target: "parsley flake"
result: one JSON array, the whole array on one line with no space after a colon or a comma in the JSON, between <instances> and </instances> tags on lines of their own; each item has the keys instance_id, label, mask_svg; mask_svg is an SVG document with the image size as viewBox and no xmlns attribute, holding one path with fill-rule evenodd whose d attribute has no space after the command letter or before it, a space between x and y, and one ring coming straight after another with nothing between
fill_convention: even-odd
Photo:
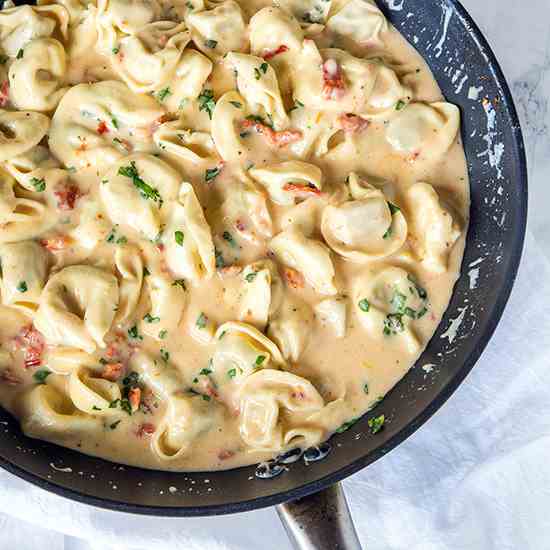
<instances>
[{"instance_id":1,"label":"parsley flake","mask_svg":"<svg viewBox=\"0 0 550 550\"><path fill-rule=\"evenodd\" d=\"M36 382L40 384L44 384L46 380L46 379L51 373L51 371L47 369L40 369L33 374L33 378Z\"/></svg>"},{"instance_id":2,"label":"parsley flake","mask_svg":"<svg viewBox=\"0 0 550 550\"><path fill-rule=\"evenodd\" d=\"M20 281L16 288L18 292L23 293L27 292L28 288L26 281Z\"/></svg>"},{"instance_id":3,"label":"parsley flake","mask_svg":"<svg viewBox=\"0 0 550 550\"><path fill-rule=\"evenodd\" d=\"M210 119L212 119L213 110L214 110L216 103L214 99L214 95L212 89L204 89L198 97L199 111L203 111L203 110L207 112Z\"/></svg>"},{"instance_id":4,"label":"parsley flake","mask_svg":"<svg viewBox=\"0 0 550 550\"><path fill-rule=\"evenodd\" d=\"M358 302L358 307L364 312L368 312L370 308L370 304L368 300L365 298Z\"/></svg>"},{"instance_id":5,"label":"parsley flake","mask_svg":"<svg viewBox=\"0 0 550 550\"><path fill-rule=\"evenodd\" d=\"M134 161L131 161L129 166L123 166L119 168L118 175L127 177L131 179L133 184L140 192L143 198L150 199L162 206L162 199L158 190L145 182L139 175L137 168Z\"/></svg>"},{"instance_id":6,"label":"parsley flake","mask_svg":"<svg viewBox=\"0 0 550 550\"><path fill-rule=\"evenodd\" d=\"M385 417L382 413L381 415L372 418L368 420L368 425L370 429L372 434L375 434L382 430L384 426L385 421Z\"/></svg>"},{"instance_id":7,"label":"parsley flake","mask_svg":"<svg viewBox=\"0 0 550 550\"><path fill-rule=\"evenodd\" d=\"M180 245L178 246L183 246L184 240L184 234L183 232L178 230L179 231L175 231L174 236L176 244Z\"/></svg>"},{"instance_id":8,"label":"parsley flake","mask_svg":"<svg viewBox=\"0 0 550 550\"><path fill-rule=\"evenodd\" d=\"M46 188L46 183L44 178L40 178L32 177L30 180L30 182L36 192L43 192Z\"/></svg>"},{"instance_id":9,"label":"parsley flake","mask_svg":"<svg viewBox=\"0 0 550 550\"><path fill-rule=\"evenodd\" d=\"M206 327L207 319L206 315L202 312L201 312L196 321L196 325L198 328L203 329Z\"/></svg>"},{"instance_id":10,"label":"parsley flake","mask_svg":"<svg viewBox=\"0 0 550 550\"><path fill-rule=\"evenodd\" d=\"M215 49L216 47L218 42L216 40L208 39L207 39L204 44L206 48Z\"/></svg>"},{"instance_id":11,"label":"parsley flake","mask_svg":"<svg viewBox=\"0 0 550 550\"><path fill-rule=\"evenodd\" d=\"M219 167L216 167L212 169L207 169L205 172L205 182L208 183L212 181L220 174L221 170Z\"/></svg>"}]
</instances>

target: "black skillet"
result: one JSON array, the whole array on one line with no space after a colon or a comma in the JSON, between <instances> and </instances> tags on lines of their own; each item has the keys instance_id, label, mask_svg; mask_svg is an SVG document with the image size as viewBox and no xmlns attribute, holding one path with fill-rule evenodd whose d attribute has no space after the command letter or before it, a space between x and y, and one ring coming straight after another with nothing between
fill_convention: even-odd
<instances>
[{"instance_id":1,"label":"black skillet","mask_svg":"<svg viewBox=\"0 0 550 550\"><path fill-rule=\"evenodd\" d=\"M47 490L84 503L125 512L163 516L195 516L233 513L275 505L296 547L316 549L359 548L341 491L335 484L386 454L416 430L441 407L470 371L486 346L501 316L514 282L522 250L527 214L527 181L526 162L520 125L509 89L497 61L480 31L457 0L383 0L380 4L391 22L418 50L429 64L448 100L460 106L462 113L462 133L471 179L471 220L462 272L448 310L439 328L417 364L374 410L346 432L331 438L332 451L323 460L307 465L300 459L280 475L271 479L257 478L253 466L225 472L182 474L129 468L117 471L110 462L90 457L50 444L26 438L12 417L0 409L0 420L7 425L0 432L0 465L10 472ZM368 433L367 419L382 412L388 420L384 429L374 436ZM476 288L471 289L468 272L483 257ZM442 337L459 315L463 319L453 340ZM483 88L478 100L468 98L470 86ZM428 380L420 366L428 363L436 365ZM69 467L80 475L57 472L52 465ZM488 113L484 97L488 97L495 108ZM182 488L175 495L164 489L171 486ZM200 490L207 478L210 491ZM107 480L117 484L116 493Z\"/></svg>"}]
</instances>

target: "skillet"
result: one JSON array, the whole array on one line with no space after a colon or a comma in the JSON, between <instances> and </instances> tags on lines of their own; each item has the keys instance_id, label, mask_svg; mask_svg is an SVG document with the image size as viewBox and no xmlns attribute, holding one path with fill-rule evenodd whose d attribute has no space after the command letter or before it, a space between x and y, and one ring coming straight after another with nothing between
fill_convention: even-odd
<instances>
[{"instance_id":1,"label":"skillet","mask_svg":"<svg viewBox=\"0 0 550 550\"><path fill-rule=\"evenodd\" d=\"M325 549L360 548L338 482L370 464L394 448L427 421L451 395L471 370L492 336L511 292L520 260L527 218L527 170L522 133L510 91L496 59L481 32L457 0L379 0L379 4L390 21L417 49L429 64L446 98L460 107L462 112L462 134L471 182L471 216L462 270L449 307L437 331L416 365L377 407L346 432L333 437L330 442L331 452L322 460L307 464L302 459L293 463L281 475L268 479L257 478L255 466L230 471L185 474L145 470L133 467L114 469L112 463L24 436L15 420L0 408L0 466L37 486L74 500L118 511L161 516L196 516L234 513L275 505L296 548ZM382 413L386 416L386 428L374 436L369 432L368 419ZM175 494L160 490L171 486L181 489ZM420 367L432 364L430 374ZM115 493L108 480L118 485ZM211 491L204 489L206 480Z\"/></svg>"}]
</instances>

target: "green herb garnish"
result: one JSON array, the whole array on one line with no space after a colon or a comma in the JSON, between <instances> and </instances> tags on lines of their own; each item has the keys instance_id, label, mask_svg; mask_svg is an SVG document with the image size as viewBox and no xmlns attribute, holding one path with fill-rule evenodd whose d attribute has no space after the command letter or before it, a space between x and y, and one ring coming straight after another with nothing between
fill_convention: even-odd
<instances>
[{"instance_id":1,"label":"green herb garnish","mask_svg":"<svg viewBox=\"0 0 550 550\"><path fill-rule=\"evenodd\" d=\"M235 377L237 373L236 368L232 368L227 371L227 375L229 378L233 378Z\"/></svg>"},{"instance_id":2,"label":"green herb garnish","mask_svg":"<svg viewBox=\"0 0 550 550\"><path fill-rule=\"evenodd\" d=\"M230 103L236 108L240 108L238 109L242 108L242 104L240 102L234 101L230 101Z\"/></svg>"},{"instance_id":3,"label":"green herb garnish","mask_svg":"<svg viewBox=\"0 0 550 550\"><path fill-rule=\"evenodd\" d=\"M178 230L179 231L175 231L174 236L176 244L180 245L178 246L183 246L184 240L184 234L183 232Z\"/></svg>"},{"instance_id":4,"label":"green herb garnish","mask_svg":"<svg viewBox=\"0 0 550 550\"><path fill-rule=\"evenodd\" d=\"M201 92L197 99L199 104L199 111L203 111L203 110L207 112L210 119L212 119L212 115L216 104L214 97L213 91L209 89L206 89Z\"/></svg>"},{"instance_id":5,"label":"green herb garnish","mask_svg":"<svg viewBox=\"0 0 550 550\"><path fill-rule=\"evenodd\" d=\"M336 433L342 433L346 431L356 423L359 419L360 418L355 418L343 423L340 427L335 430Z\"/></svg>"},{"instance_id":6,"label":"green herb garnish","mask_svg":"<svg viewBox=\"0 0 550 550\"><path fill-rule=\"evenodd\" d=\"M162 358L164 362L168 362L170 357L170 355L168 351L162 348L160 350L161 359Z\"/></svg>"},{"instance_id":7,"label":"green herb garnish","mask_svg":"<svg viewBox=\"0 0 550 550\"><path fill-rule=\"evenodd\" d=\"M24 55L24 51L23 49L19 49L16 56L17 59L22 59Z\"/></svg>"},{"instance_id":8,"label":"green herb garnish","mask_svg":"<svg viewBox=\"0 0 550 550\"><path fill-rule=\"evenodd\" d=\"M222 170L218 167L211 169L206 169L205 174L205 182L208 183L215 179L220 173L221 171Z\"/></svg>"},{"instance_id":9,"label":"green herb garnish","mask_svg":"<svg viewBox=\"0 0 550 550\"><path fill-rule=\"evenodd\" d=\"M130 338L135 339L143 340L143 337L140 335L139 334L138 330L137 325L134 325L127 331Z\"/></svg>"},{"instance_id":10,"label":"green herb garnish","mask_svg":"<svg viewBox=\"0 0 550 550\"><path fill-rule=\"evenodd\" d=\"M157 93L157 97L160 102L163 102L168 96L172 94L172 93L169 87L166 87L162 89Z\"/></svg>"},{"instance_id":11,"label":"green herb garnish","mask_svg":"<svg viewBox=\"0 0 550 550\"><path fill-rule=\"evenodd\" d=\"M120 167L117 174L123 176L130 178L134 186L139 190L142 197L152 200L159 203L159 206L162 206L162 199L158 190L148 184L140 177L134 161L131 161L129 166Z\"/></svg>"},{"instance_id":12,"label":"green herb garnish","mask_svg":"<svg viewBox=\"0 0 550 550\"><path fill-rule=\"evenodd\" d=\"M144 321L148 323L156 323L160 322L160 317L154 317L149 313L147 313L143 318Z\"/></svg>"},{"instance_id":13,"label":"green herb garnish","mask_svg":"<svg viewBox=\"0 0 550 550\"><path fill-rule=\"evenodd\" d=\"M368 312L370 308L370 304L368 300L365 298L358 302L358 307L364 312Z\"/></svg>"},{"instance_id":14,"label":"green herb garnish","mask_svg":"<svg viewBox=\"0 0 550 550\"><path fill-rule=\"evenodd\" d=\"M385 418L384 413L380 415L372 418L368 420L368 425L370 429L372 434L375 434L382 430L385 422Z\"/></svg>"},{"instance_id":15,"label":"green herb garnish","mask_svg":"<svg viewBox=\"0 0 550 550\"><path fill-rule=\"evenodd\" d=\"M51 373L51 371L47 369L40 369L33 374L33 378L36 382L40 384L44 384L46 380L46 379Z\"/></svg>"},{"instance_id":16,"label":"green herb garnish","mask_svg":"<svg viewBox=\"0 0 550 550\"><path fill-rule=\"evenodd\" d=\"M114 422L109 426L111 430L117 429L116 428L121 421L120 419Z\"/></svg>"},{"instance_id":17,"label":"green herb garnish","mask_svg":"<svg viewBox=\"0 0 550 550\"><path fill-rule=\"evenodd\" d=\"M46 188L46 182L44 178L40 178L32 177L30 180L30 182L36 192L43 192Z\"/></svg>"},{"instance_id":18,"label":"green herb garnish","mask_svg":"<svg viewBox=\"0 0 550 550\"><path fill-rule=\"evenodd\" d=\"M402 100L400 100L396 103L395 108L398 112L399 111L403 109L406 105L406 103Z\"/></svg>"},{"instance_id":19,"label":"green herb garnish","mask_svg":"<svg viewBox=\"0 0 550 550\"><path fill-rule=\"evenodd\" d=\"M20 281L17 286L16 289L18 292L23 293L27 292L28 291L28 287L26 281Z\"/></svg>"},{"instance_id":20,"label":"green herb garnish","mask_svg":"<svg viewBox=\"0 0 550 550\"><path fill-rule=\"evenodd\" d=\"M259 274L256 272L250 272L245 276L245 280L249 283L252 283L257 276Z\"/></svg>"},{"instance_id":21,"label":"green herb garnish","mask_svg":"<svg viewBox=\"0 0 550 550\"><path fill-rule=\"evenodd\" d=\"M215 49L217 45L218 42L216 40L208 39L207 39L204 44L207 48Z\"/></svg>"},{"instance_id":22,"label":"green herb garnish","mask_svg":"<svg viewBox=\"0 0 550 550\"><path fill-rule=\"evenodd\" d=\"M203 329L206 327L207 319L206 315L202 312L201 312L196 321L196 325L198 328Z\"/></svg>"},{"instance_id":23,"label":"green herb garnish","mask_svg":"<svg viewBox=\"0 0 550 550\"><path fill-rule=\"evenodd\" d=\"M404 331L404 326L402 318L402 314L394 313L387 315L384 321L384 325L383 332L385 336L394 335Z\"/></svg>"}]
</instances>

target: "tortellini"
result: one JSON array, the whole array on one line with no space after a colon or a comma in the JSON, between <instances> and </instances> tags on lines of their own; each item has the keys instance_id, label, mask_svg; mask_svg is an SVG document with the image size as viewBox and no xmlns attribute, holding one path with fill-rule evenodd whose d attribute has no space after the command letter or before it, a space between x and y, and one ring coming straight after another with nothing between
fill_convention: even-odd
<instances>
[{"instance_id":1,"label":"tortellini","mask_svg":"<svg viewBox=\"0 0 550 550\"><path fill-rule=\"evenodd\" d=\"M326 28L337 36L341 36L349 39L357 43L362 46L369 45L378 45L380 42L380 35L388 29L388 23L384 15L376 5L370 0L347 0L340 3L340 8L336 12L332 12L326 23Z\"/></svg>"},{"instance_id":2,"label":"tortellini","mask_svg":"<svg viewBox=\"0 0 550 550\"><path fill-rule=\"evenodd\" d=\"M261 168L253 168L249 170L250 176L265 187L271 199L278 204L283 205L291 205L295 203L297 199L313 195L319 195L322 188L322 171L315 165L299 161L286 161L281 163L265 166Z\"/></svg>"},{"instance_id":3,"label":"tortellini","mask_svg":"<svg viewBox=\"0 0 550 550\"><path fill-rule=\"evenodd\" d=\"M420 343L418 339L410 325L416 320L424 317L428 310L427 293L407 271L400 267L390 266L382 269L373 276L359 279L354 292L354 309L357 317L371 338L378 340L384 339L389 343L394 339L402 345L405 350L412 355L416 354L420 349Z\"/></svg>"},{"instance_id":4,"label":"tortellini","mask_svg":"<svg viewBox=\"0 0 550 550\"><path fill-rule=\"evenodd\" d=\"M395 151L408 156L414 161L418 158L438 160L450 147L457 137L460 123L460 111L454 104L440 102L431 104L413 103L399 111L399 115L392 120L386 128L386 138Z\"/></svg>"},{"instance_id":5,"label":"tortellini","mask_svg":"<svg viewBox=\"0 0 550 550\"><path fill-rule=\"evenodd\" d=\"M69 15L66 9L61 5L35 6L24 5L16 7L0 10L0 44L3 51L9 56L15 58L32 40L52 36L57 30L60 38L67 39Z\"/></svg>"},{"instance_id":6,"label":"tortellini","mask_svg":"<svg viewBox=\"0 0 550 550\"><path fill-rule=\"evenodd\" d=\"M313 327L313 313L310 306L306 303L288 299L278 309L276 313L270 321L267 333L268 337L275 342L286 360L296 363L307 347Z\"/></svg>"},{"instance_id":7,"label":"tortellini","mask_svg":"<svg viewBox=\"0 0 550 550\"><path fill-rule=\"evenodd\" d=\"M140 134L152 135L154 127L165 112L154 99L146 95L132 93L124 83L113 81L103 81L93 84L79 84L71 88L63 97L54 113L49 135L49 145L53 153L68 167L81 168L96 167L103 170L142 145L139 139Z\"/></svg>"},{"instance_id":8,"label":"tortellini","mask_svg":"<svg viewBox=\"0 0 550 550\"><path fill-rule=\"evenodd\" d=\"M455 220L448 209L443 205L437 193L432 186L426 183L420 182L410 187L407 193L407 198L411 219L411 243L413 248L423 264L430 270L437 273L446 271L450 252L461 233L459 225Z\"/></svg>"},{"instance_id":9,"label":"tortellini","mask_svg":"<svg viewBox=\"0 0 550 550\"><path fill-rule=\"evenodd\" d=\"M289 122L279 88L276 74L273 68L262 58L250 55L230 52L224 60L237 74L237 87L252 111L256 114L267 117L273 121L274 128L279 130L287 127Z\"/></svg>"},{"instance_id":10,"label":"tortellini","mask_svg":"<svg viewBox=\"0 0 550 550\"><path fill-rule=\"evenodd\" d=\"M118 161L104 177L100 189L100 193L103 204L109 216L113 223L128 226L140 233L150 240L154 240L160 233L163 208L168 209L171 202L176 199L181 180L179 174L165 162L151 155L138 154L126 157Z\"/></svg>"},{"instance_id":11,"label":"tortellini","mask_svg":"<svg viewBox=\"0 0 550 550\"><path fill-rule=\"evenodd\" d=\"M146 318L142 321L141 326L142 332L158 340L162 340L162 333L175 331L181 319L186 303L187 296L186 291L183 285L177 283L164 274L159 275L151 275L147 277L146 282L150 299L150 309Z\"/></svg>"},{"instance_id":12,"label":"tortellini","mask_svg":"<svg viewBox=\"0 0 550 550\"><path fill-rule=\"evenodd\" d=\"M138 353L132 359L130 364L133 370L139 373L144 382L158 395L166 401L166 411L160 424L156 429L153 437L152 446L158 457L164 460L175 460L187 452L198 437L220 423L221 419L221 409L216 403L210 400L206 401L200 395L184 392L184 383L177 369L170 365L161 365L143 353Z\"/></svg>"},{"instance_id":13,"label":"tortellini","mask_svg":"<svg viewBox=\"0 0 550 550\"><path fill-rule=\"evenodd\" d=\"M333 113L329 113L308 109L299 106L291 111L291 126L302 132L302 139L295 142L290 145L292 152L301 158L306 159L311 156L322 157L339 146L341 142L333 142L339 132L343 133L337 123L337 115Z\"/></svg>"},{"instance_id":14,"label":"tortellini","mask_svg":"<svg viewBox=\"0 0 550 550\"><path fill-rule=\"evenodd\" d=\"M0 243L20 241L38 236L56 224L58 216L52 205L40 197L41 193L33 192L18 184L10 174L0 170Z\"/></svg>"},{"instance_id":15,"label":"tortellini","mask_svg":"<svg viewBox=\"0 0 550 550\"><path fill-rule=\"evenodd\" d=\"M283 293L282 281L278 273L276 265L270 260L260 260L245 267L241 275L242 279L242 286L243 290L239 300L239 319L254 326L260 330L264 330L268 322L269 317L273 315L281 305Z\"/></svg>"},{"instance_id":16,"label":"tortellini","mask_svg":"<svg viewBox=\"0 0 550 550\"><path fill-rule=\"evenodd\" d=\"M141 28L137 33L123 38L119 41L116 54L112 55L111 62L114 69L120 77L134 93L145 93L160 89L172 77L182 53L190 38L189 34L184 23L179 24L169 21L158 21Z\"/></svg>"},{"instance_id":17,"label":"tortellini","mask_svg":"<svg viewBox=\"0 0 550 550\"><path fill-rule=\"evenodd\" d=\"M68 385L69 395L71 400L77 409L90 415L107 416L111 416L114 414L120 414L120 410L109 406L110 404L121 398L121 391L118 384L100 377L100 373L83 365L81 365L71 371L69 378Z\"/></svg>"},{"instance_id":18,"label":"tortellini","mask_svg":"<svg viewBox=\"0 0 550 550\"><path fill-rule=\"evenodd\" d=\"M292 227L275 236L270 243L270 248L282 263L300 272L317 293L328 295L335 295L337 291L334 280L335 272L328 248L322 243L314 239L305 237L298 229Z\"/></svg>"},{"instance_id":19,"label":"tortellini","mask_svg":"<svg viewBox=\"0 0 550 550\"><path fill-rule=\"evenodd\" d=\"M244 118L245 114L243 113L242 108L245 103L244 99L237 91L229 91L222 96L216 103L212 117L212 137L219 153L223 160L228 161L241 161L242 153L245 148L241 136L240 124Z\"/></svg>"},{"instance_id":20,"label":"tortellini","mask_svg":"<svg viewBox=\"0 0 550 550\"><path fill-rule=\"evenodd\" d=\"M336 338L344 338L346 334L347 324L347 307L345 299L338 297L324 299L315 306L315 313L317 317L323 325L330 325Z\"/></svg>"},{"instance_id":21,"label":"tortellini","mask_svg":"<svg viewBox=\"0 0 550 550\"><path fill-rule=\"evenodd\" d=\"M396 103L401 102L406 106L413 93L401 84L393 71L378 61L357 58L342 50L334 48L319 50L313 41L305 39L303 43L302 51L293 73L294 98L309 108L322 111L332 111L350 113L367 118L378 117L395 112Z\"/></svg>"},{"instance_id":22,"label":"tortellini","mask_svg":"<svg viewBox=\"0 0 550 550\"><path fill-rule=\"evenodd\" d=\"M9 68L10 96L15 107L20 110L53 111L68 88L62 86L66 71L66 55L63 45L57 40L50 38L43 38L32 41L26 48L26 54L20 59L16 59Z\"/></svg>"},{"instance_id":23,"label":"tortellini","mask_svg":"<svg viewBox=\"0 0 550 550\"><path fill-rule=\"evenodd\" d=\"M172 121L161 124L153 135L153 139L159 148L166 152L193 164L201 164L207 162L211 163L217 161L217 154L213 139L209 133L191 130L187 128L179 121Z\"/></svg>"},{"instance_id":24,"label":"tortellini","mask_svg":"<svg viewBox=\"0 0 550 550\"><path fill-rule=\"evenodd\" d=\"M187 23L191 30L191 35L196 46L206 55L214 60L218 60L227 53L244 51L247 47L246 26L241 9L234 0L226 0L220 3L214 4L213 8L202 11L192 12L187 16Z\"/></svg>"},{"instance_id":25,"label":"tortellini","mask_svg":"<svg viewBox=\"0 0 550 550\"><path fill-rule=\"evenodd\" d=\"M42 293L34 322L35 326L44 336L47 342L52 345L74 346L91 354L97 347L105 347L104 337L112 325L119 299L119 290L116 276L98 268L82 265L76 265L63 268L49 279Z\"/></svg>"},{"instance_id":26,"label":"tortellini","mask_svg":"<svg viewBox=\"0 0 550 550\"><path fill-rule=\"evenodd\" d=\"M297 446L306 448L319 443L324 434L322 429L307 425L308 416L320 411L324 405L324 400L312 384L308 380L288 372L264 369L249 376L240 389L240 434L245 443L255 450L263 450L278 451L286 447Z\"/></svg>"},{"instance_id":27,"label":"tortellini","mask_svg":"<svg viewBox=\"0 0 550 550\"><path fill-rule=\"evenodd\" d=\"M230 381L241 383L244 379L260 369L279 369L284 367L286 363L278 347L257 329L251 325L239 322L227 322L218 327L215 335L216 345L211 364L212 375L221 390L223 384Z\"/></svg>"},{"instance_id":28,"label":"tortellini","mask_svg":"<svg viewBox=\"0 0 550 550\"><path fill-rule=\"evenodd\" d=\"M174 203L169 221L163 235L163 241L165 245L167 265L176 276L190 280L195 283L204 278L208 278L215 272L215 251L210 228L204 216L203 210L191 184L183 182L180 188L178 201Z\"/></svg>"},{"instance_id":29,"label":"tortellini","mask_svg":"<svg viewBox=\"0 0 550 550\"><path fill-rule=\"evenodd\" d=\"M360 263L386 257L394 253L402 247L407 237L407 222L401 210L395 205L387 200L383 191L367 183L363 185L359 183L357 175L352 173L349 177L351 199L335 205L327 205L323 212L321 230L324 238L328 245L340 255L353 261Z\"/></svg>"},{"instance_id":30,"label":"tortellini","mask_svg":"<svg viewBox=\"0 0 550 550\"><path fill-rule=\"evenodd\" d=\"M68 395L52 385L41 384L30 388L21 398L17 406L22 428L25 434L30 437L45 438L60 442L72 439L76 435L86 436L96 432L100 427L100 419L81 412L75 407Z\"/></svg>"},{"instance_id":31,"label":"tortellini","mask_svg":"<svg viewBox=\"0 0 550 550\"><path fill-rule=\"evenodd\" d=\"M0 110L0 161L6 161L25 153L38 144L46 134L50 124L50 120L45 115L29 111L19 111L15 112Z\"/></svg>"},{"instance_id":32,"label":"tortellini","mask_svg":"<svg viewBox=\"0 0 550 550\"><path fill-rule=\"evenodd\" d=\"M304 35L298 21L291 15L276 7L266 7L259 11L251 18L249 26L251 54L266 59L273 67L277 75L280 90L283 95L289 94L291 90L290 73L293 61L301 49Z\"/></svg>"},{"instance_id":33,"label":"tortellini","mask_svg":"<svg viewBox=\"0 0 550 550\"><path fill-rule=\"evenodd\" d=\"M10 305L32 314L37 307L41 293L46 281L48 269L48 259L46 251L37 243L33 241L23 241L15 243L0 245L0 263L1 267L0 280L1 296L3 305Z\"/></svg>"},{"instance_id":34,"label":"tortellini","mask_svg":"<svg viewBox=\"0 0 550 550\"><path fill-rule=\"evenodd\" d=\"M115 253L115 265L120 276L119 285L119 302L115 318L115 322L121 324L127 322L133 314L138 304L141 294L144 268L143 261L138 247L131 245L117 247Z\"/></svg>"},{"instance_id":35,"label":"tortellini","mask_svg":"<svg viewBox=\"0 0 550 550\"><path fill-rule=\"evenodd\" d=\"M116 48L120 33L129 34L133 34L146 25L160 18L162 10L161 6L157 0L98 0L97 5L97 15L96 20L98 36L97 48L102 53L108 55Z\"/></svg>"}]
</instances>

